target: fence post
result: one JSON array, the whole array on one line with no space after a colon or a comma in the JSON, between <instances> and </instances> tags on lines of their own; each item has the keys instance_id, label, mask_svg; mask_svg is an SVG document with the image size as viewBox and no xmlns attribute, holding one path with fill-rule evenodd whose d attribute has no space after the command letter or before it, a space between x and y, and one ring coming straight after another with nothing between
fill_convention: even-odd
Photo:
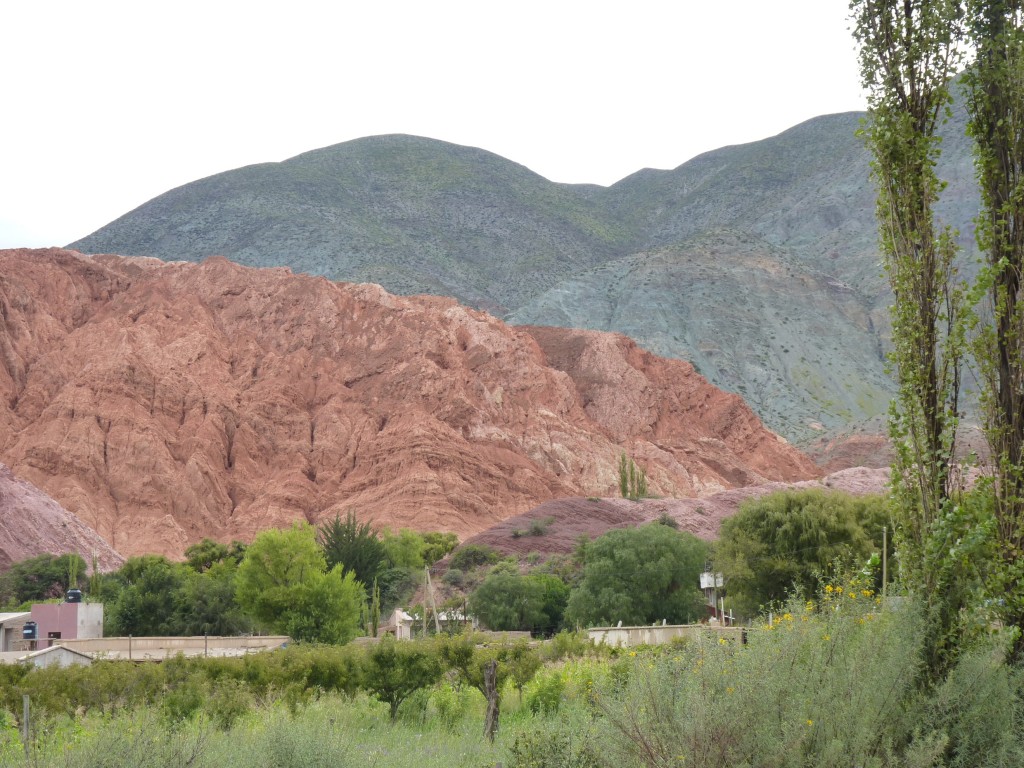
<instances>
[{"instance_id":1,"label":"fence post","mask_svg":"<svg viewBox=\"0 0 1024 768\"><path fill-rule=\"evenodd\" d=\"M29 756L30 748L30 698L28 694L23 694L23 716L22 720L23 730L23 742L26 758Z\"/></svg>"}]
</instances>

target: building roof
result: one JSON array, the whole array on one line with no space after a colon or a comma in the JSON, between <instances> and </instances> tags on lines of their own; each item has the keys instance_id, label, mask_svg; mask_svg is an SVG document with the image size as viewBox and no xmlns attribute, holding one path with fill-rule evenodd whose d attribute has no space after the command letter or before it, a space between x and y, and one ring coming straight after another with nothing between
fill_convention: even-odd
<instances>
[{"instance_id":1,"label":"building roof","mask_svg":"<svg viewBox=\"0 0 1024 768\"><path fill-rule=\"evenodd\" d=\"M54 645L47 648L24 654L20 660L30 662L39 657L50 654L56 654L61 653L75 656L92 662L93 656L76 650L59 645Z\"/></svg>"},{"instance_id":2,"label":"building roof","mask_svg":"<svg viewBox=\"0 0 1024 768\"><path fill-rule=\"evenodd\" d=\"M0 613L0 624L31 616L31 612L8 612L6 613Z\"/></svg>"}]
</instances>

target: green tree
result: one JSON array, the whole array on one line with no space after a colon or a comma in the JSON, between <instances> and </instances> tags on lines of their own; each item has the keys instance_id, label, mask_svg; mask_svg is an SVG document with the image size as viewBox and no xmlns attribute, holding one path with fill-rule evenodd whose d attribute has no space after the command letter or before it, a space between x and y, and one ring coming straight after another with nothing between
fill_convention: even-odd
<instances>
[{"instance_id":1,"label":"green tree","mask_svg":"<svg viewBox=\"0 0 1024 768\"><path fill-rule=\"evenodd\" d=\"M360 607L363 602L363 591L352 572L343 574L339 565L327 571L323 552L317 543L315 530L307 524L296 524L291 529L263 531L250 545L238 570L236 599L245 612L272 631L287 634L295 639L334 643L346 642L358 633Z\"/></svg>"},{"instance_id":2,"label":"green tree","mask_svg":"<svg viewBox=\"0 0 1024 768\"><path fill-rule=\"evenodd\" d=\"M114 577L123 585L105 618L106 630L118 636L166 636L179 634L178 594L184 583L186 574L185 566L171 562L162 556L146 555L128 559Z\"/></svg>"},{"instance_id":3,"label":"green tree","mask_svg":"<svg viewBox=\"0 0 1024 768\"><path fill-rule=\"evenodd\" d=\"M633 459L627 457L623 452L620 456L619 469L619 484L621 496L635 501L646 497L648 493L646 472L637 466Z\"/></svg>"},{"instance_id":4,"label":"green tree","mask_svg":"<svg viewBox=\"0 0 1024 768\"><path fill-rule=\"evenodd\" d=\"M517 573L499 571L488 575L470 596L468 602L470 613L482 622L486 628L497 631L531 631L545 623L543 587L540 583Z\"/></svg>"},{"instance_id":5,"label":"green tree","mask_svg":"<svg viewBox=\"0 0 1024 768\"><path fill-rule=\"evenodd\" d=\"M456 534L447 532L428 532L423 535L425 546L423 553L425 564L431 565L440 560L451 552L457 547L459 542Z\"/></svg>"},{"instance_id":6,"label":"green tree","mask_svg":"<svg viewBox=\"0 0 1024 768\"><path fill-rule=\"evenodd\" d=\"M199 542L188 547L184 553L186 562L194 571L201 572L207 570L213 565L226 559L229 551L227 546L208 538L204 538Z\"/></svg>"},{"instance_id":7,"label":"green tree","mask_svg":"<svg viewBox=\"0 0 1024 768\"><path fill-rule=\"evenodd\" d=\"M386 555L384 545L368 523L359 524L353 512L349 512L343 523L338 516L322 524L317 533L317 538L322 547L328 568L340 566L345 573L351 572L367 588L380 573L384 566Z\"/></svg>"},{"instance_id":8,"label":"green tree","mask_svg":"<svg viewBox=\"0 0 1024 768\"><path fill-rule=\"evenodd\" d=\"M501 559L501 555L492 547L480 544L466 544L455 551L449 561L449 567L463 571L468 571L483 565L493 565Z\"/></svg>"},{"instance_id":9,"label":"green tree","mask_svg":"<svg viewBox=\"0 0 1024 768\"><path fill-rule=\"evenodd\" d=\"M989 488L993 496L997 566L988 582L1003 620L1019 629L1013 652L1014 658L1024 659L1024 572L1019 565L1024 551L1024 299L1021 294L1024 277L1024 9L1020 0L968 0L968 34L975 51L975 60L964 76L970 119L968 129L976 144L976 166L981 189L982 209L976 228L977 242L986 255L987 266L981 277L991 321L978 334L974 349L981 385L981 396L994 479Z\"/></svg>"},{"instance_id":10,"label":"green tree","mask_svg":"<svg viewBox=\"0 0 1024 768\"><path fill-rule=\"evenodd\" d=\"M786 600L797 591L808 597L816 595L822 583L861 566L876 552L880 552L883 526L889 525L886 499L879 497L855 497L841 492L807 489L780 492L744 502L737 513L723 522L715 552L715 569L723 574L730 599L743 615L752 616L763 606Z\"/></svg>"},{"instance_id":11,"label":"green tree","mask_svg":"<svg viewBox=\"0 0 1024 768\"><path fill-rule=\"evenodd\" d=\"M939 152L938 128L948 117L950 98L949 84L961 60L958 42L963 29L960 0L852 0L850 7L869 109L865 134L874 158L871 170L878 189L877 212L884 263L895 298L892 307L892 358L899 388L889 418L894 447L894 512L899 540L901 577L908 588L922 596L931 618L927 666L931 674L941 676L956 652L966 594L953 559L947 555L962 526L946 524L956 513L957 473L951 471L955 447L961 370L970 301L956 275L954 233L935 222L935 207L942 185L934 169Z\"/></svg>"},{"instance_id":12,"label":"green tree","mask_svg":"<svg viewBox=\"0 0 1024 768\"><path fill-rule=\"evenodd\" d=\"M9 569L0 576L0 605L16 606L27 602L62 597L68 589L82 586L79 578L86 570L85 561L77 554L68 554L57 556L50 554L42 554L13 564ZM76 578L72 581L70 576L73 572Z\"/></svg>"},{"instance_id":13,"label":"green tree","mask_svg":"<svg viewBox=\"0 0 1024 768\"><path fill-rule=\"evenodd\" d=\"M209 635L230 636L252 631L252 623L244 614L235 599L235 579L238 567L233 560L229 559L214 563L201 573L189 571L184 576L183 582L175 597L178 631L185 635Z\"/></svg>"},{"instance_id":14,"label":"green tree","mask_svg":"<svg viewBox=\"0 0 1024 768\"><path fill-rule=\"evenodd\" d=\"M396 640L392 637L385 637L367 652L362 671L362 687L390 706L390 718L394 721L401 703L416 691L431 686L441 678L442 668L437 654L432 646L423 641L408 642Z\"/></svg>"},{"instance_id":15,"label":"green tree","mask_svg":"<svg viewBox=\"0 0 1024 768\"><path fill-rule=\"evenodd\" d=\"M419 570L423 568L425 564L423 554L426 548L426 542L420 534L410 529L404 528L395 533L385 529L382 534L381 541L385 557L391 567Z\"/></svg>"},{"instance_id":16,"label":"green tree","mask_svg":"<svg viewBox=\"0 0 1024 768\"><path fill-rule=\"evenodd\" d=\"M619 621L629 625L640 625L662 620L677 624L692 621L702 615L703 598L699 588L699 578L708 553L708 545L692 535L656 523L636 528L612 530L587 545L583 551L583 575L579 584L570 594L565 613L566 623L587 626L614 624Z\"/></svg>"},{"instance_id":17,"label":"green tree","mask_svg":"<svg viewBox=\"0 0 1024 768\"><path fill-rule=\"evenodd\" d=\"M511 679L520 691L533 677L542 664L535 652L524 642L486 647L477 647L470 636L463 636L438 639L439 655L445 666L456 673L460 681L480 691L488 702L485 718L484 734L492 742L498 728L500 716L500 695L506 681Z\"/></svg>"}]
</instances>

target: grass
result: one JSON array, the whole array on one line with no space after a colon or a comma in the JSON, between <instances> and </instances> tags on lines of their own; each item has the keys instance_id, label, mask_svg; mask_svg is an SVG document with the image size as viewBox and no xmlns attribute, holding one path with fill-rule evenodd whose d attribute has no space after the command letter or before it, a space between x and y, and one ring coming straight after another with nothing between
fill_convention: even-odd
<instances>
[{"instance_id":1,"label":"grass","mask_svg":"<svg viewBox=\"0 0 1024 768\"><path fill-rule=\"evenodd\" d=\"M37 722L33 749L26 759L11 713L0 712L0 766L88 766L292 768L310 766L522 768L664 768L668 766L796 768L844 766L871 768L1011 768L1024 764L1024 672L1002 661L1003 636L996 634L966 652L948 679L933 689L922 688L920 658L922 616L909 599L897 609L884 608L872 592L848 587L829 591L814 603L794 602L776 611L771 622L750 629L747 645L714 637L657 647L586 656L544 653L549 662L520 693L510 686L504 690L500 731L493 745L482 738L484 699L475 689L455 687L450 680L411 697L391 724L387 706L361 693L349 695L307 689L299 695L266 695L235 719L218 720L207 703L183 716L167 705L151 704L110 713L60 714Z\"/></svg>"}]
</instances>

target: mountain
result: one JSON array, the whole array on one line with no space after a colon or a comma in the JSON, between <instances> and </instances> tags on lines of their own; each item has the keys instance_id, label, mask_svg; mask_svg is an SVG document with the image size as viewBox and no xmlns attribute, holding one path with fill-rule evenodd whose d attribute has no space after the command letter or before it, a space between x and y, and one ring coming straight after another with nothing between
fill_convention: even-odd
<instances>
[{"instance_id":1,"label":"mountain","mask_svg":"<svg viewBox=\"0 0 1024 768\"><path fill-rule=\"evenodd\" d=\"M283 265L334 279L377 282L394 293L448 295L516 323L558 325L624 333L658 354L690 360L717 386L743 395L771 429L802 445L885 413L894 388L884 366L890 295L879 261L869 155L857 133L861 112L817 117L769 139L706 153L670 171L642 170L609 187L556 184L490 152L409 136L371 137L311 152L283 162L246 167L194 182L160 196L70 246L83 252L136 254L197 261L216 253L252 266ZM939 172L948 182L938 213L963 234L966 273L972 270L973 222L978 206L969 141L964 135L965 114L958 109L947 127Z\"/></svg>"},{"instance_id":2,"label":"mountain","mask_svg":"<svg viewBox=\"0 0 1024 768\"><path fill-rule=\"evenodd\" d=\"M474 306L501 313L519 305L561 277L623 252L624 232L605 221L601 207L588 201L576 187L551 183L522 166L485 151L412 136L392 135L362 139L302 154L285 162L256 165L210 177L167 192L70 247L77 250L197 261L216 254L250 266L289 266L295 270L353 282L375 282L396 293L448 295Z\"/></svg>"},{"instance_id":3,"label":"mountain","mask_svg":"<svg viewBox=\"0 0 1024 768\"><path fill-rule=\"evenodd\" d=\"M123 558L109 546L107 542L75 516L34 486L14 476L7 466L0 464L0 570L6 569L13 563L45 553L58 555L78 552L89 565L95 561L102 571L116 570L123 562Z\"/></svg>"},{"instance_id":4,"label":"mountain","mask_svg":"<svg viewBox=\"0 0 1024 768\"><path fill-rule=\"evenodd\" d=\"M303 520L315 523L351 511L378 525L454 531L464 538L547 500L567 496L616 495L619 456L628 452L646 469L653 494L690 496L770 481L804 480L818 474L813 462L763 426L741 398L715 389L686 362L656 357L622 335L558 328L515 328L445 297L395 297L376 285L336 283L284 269L252 269L216 257L197 264L111 256L92 257L57 249L0 251L0 460L77 516L124 556L153 552L177 556L202 537L249 540L260 530Z\"/></svg>"}]
</instances>

